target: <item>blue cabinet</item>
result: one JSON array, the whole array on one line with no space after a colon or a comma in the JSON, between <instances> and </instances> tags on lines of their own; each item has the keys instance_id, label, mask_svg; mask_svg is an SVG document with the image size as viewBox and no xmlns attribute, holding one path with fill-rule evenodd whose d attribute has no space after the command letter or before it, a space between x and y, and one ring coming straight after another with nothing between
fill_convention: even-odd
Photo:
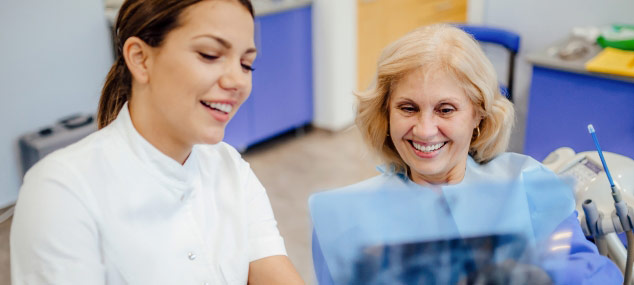
<instances>
[{"instance_id":1,"label":"blue cabinet","mask_svg":"<svg viewBox=\"0 0 634 285\"><path fill-rule=\"evenodd\" d=\"M311 5L255 18L256 45L258 50L258 55L254 63L255 71L253 75L253 89L249 99L245 102L226 128L224 141L240 150L284 132L311 123L313 116L312 56Z\"/></svg>"},{"instance_id":2,"label":"blue cabinet","mask_svg":"<svg viewBox=\"0 0 634 285\"><path fill-rule=\"evenodd\" d=\"M573 148L576 152L596 150L592 139L587 130L587 125L591 123L596 129L603 150L620 154L634 158L634 82L607 78L603 76L591 74L584 74L542 66L534 66L528 108L524 153L541 161L551 152L560 147L567 146Z\"/></svg>"}]
</instances>

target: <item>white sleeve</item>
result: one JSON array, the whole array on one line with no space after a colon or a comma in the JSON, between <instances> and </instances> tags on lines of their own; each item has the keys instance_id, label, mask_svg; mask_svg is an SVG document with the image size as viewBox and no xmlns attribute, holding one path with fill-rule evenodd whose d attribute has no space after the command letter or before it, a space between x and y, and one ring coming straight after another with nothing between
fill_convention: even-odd
<instances>
[{"instance_id":1,"label":"white sleeve","mask_svg":"<svg viewBox=\"0 0 634 285\"><path fill-rule=\"evenodd\" d=\"M82 199L69 185L72 179L79 179L60 165L46 160L30 170L21 188L12 224L10 243L11 267L12 284L105 284L105 272L101 259L98 230L95 222Z\"/></svg>"},{"instance_id":2,"label":"white sleeve","mask_svg":"<svg viewBox=\"0 0 634 285\"><path fill-rule=\"evenodd\" d=\"M248 218L249 262L266 257L278 255L287 255L283 239L279 233L276 222L268 197L264 188L251 169L248 163L243 162L243 173L245 173L246 181L245 185L247 193L248 207L247 205Z\"/></svg>"}]
</instances>

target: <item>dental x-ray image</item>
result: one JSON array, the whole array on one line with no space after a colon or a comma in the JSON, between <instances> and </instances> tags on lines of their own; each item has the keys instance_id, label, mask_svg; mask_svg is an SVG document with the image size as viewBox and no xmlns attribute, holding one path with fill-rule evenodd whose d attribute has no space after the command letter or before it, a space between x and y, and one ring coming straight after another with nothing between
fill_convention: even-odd
<instances>
[{"instance_id":1,"label":"dental x-ray image","mask_svg":"<svg viewBox=\"0 0 634 285\"><path fill-rule=\"evenodd\" d=\"M348 284L530 284L551 284L552 282L548 274L537 267L529 264L530 260L530 253L526 245L526 241L521 235L513 234L505 234L466 238L460 238L434 241L379 245L367 247L362 250L355 263L353 277Z\"/></svg>"}]
</instances>

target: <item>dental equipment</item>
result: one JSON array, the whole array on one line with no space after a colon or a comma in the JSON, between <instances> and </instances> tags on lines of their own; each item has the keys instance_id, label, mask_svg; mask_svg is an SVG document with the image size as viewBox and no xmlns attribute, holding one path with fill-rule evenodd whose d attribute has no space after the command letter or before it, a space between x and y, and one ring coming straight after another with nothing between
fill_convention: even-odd
<instances>
[{"instance_id":1,"label":"dental equipment","mask_svg":"<svg viewBox=\"0 0 634 285\"><path fill-rule=\"evenodd\" d=\"M597 210L596 205L590 198L583 202L583 208L585 215L587 229L585 233L595 237L598 249L601 254L606 255L608 247L605 239L605 235L612 232L620 233L625 231L627 239L627 258L625 266L624 279L624 284L630 284L632 276L632 264L634 261L634 234L632 230L634 227L632 221L634 212L622 199L619 188L614 182L611 175L599 144L594 127L589 123L588 130L592 137L611 188L612 192L612 196L616 210L612 213L611 217L606 220L603 219L603 214Z\"/></svg>"}]
</instances>

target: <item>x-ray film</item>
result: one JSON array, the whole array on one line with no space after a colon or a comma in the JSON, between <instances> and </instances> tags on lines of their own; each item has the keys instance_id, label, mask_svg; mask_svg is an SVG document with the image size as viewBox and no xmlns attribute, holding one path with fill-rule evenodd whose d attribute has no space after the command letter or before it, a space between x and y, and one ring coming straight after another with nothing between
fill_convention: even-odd
<instances>
[{"instance_id":1,"label":"x-ray film","mask_svg":"<svg viewBox=\"0 0 634 285\"><path fill-rule=\"evenodd\" d=\"M450 239L435 241L373 246L364 248L359 255L354 265L352 279L350 284L529 284L548 284L552 282L550 276L543 270L528 263L518 262L520 260L526 261L527 243L521 235L494 235L479 237Z\"/></svg>"}]
</instances>

